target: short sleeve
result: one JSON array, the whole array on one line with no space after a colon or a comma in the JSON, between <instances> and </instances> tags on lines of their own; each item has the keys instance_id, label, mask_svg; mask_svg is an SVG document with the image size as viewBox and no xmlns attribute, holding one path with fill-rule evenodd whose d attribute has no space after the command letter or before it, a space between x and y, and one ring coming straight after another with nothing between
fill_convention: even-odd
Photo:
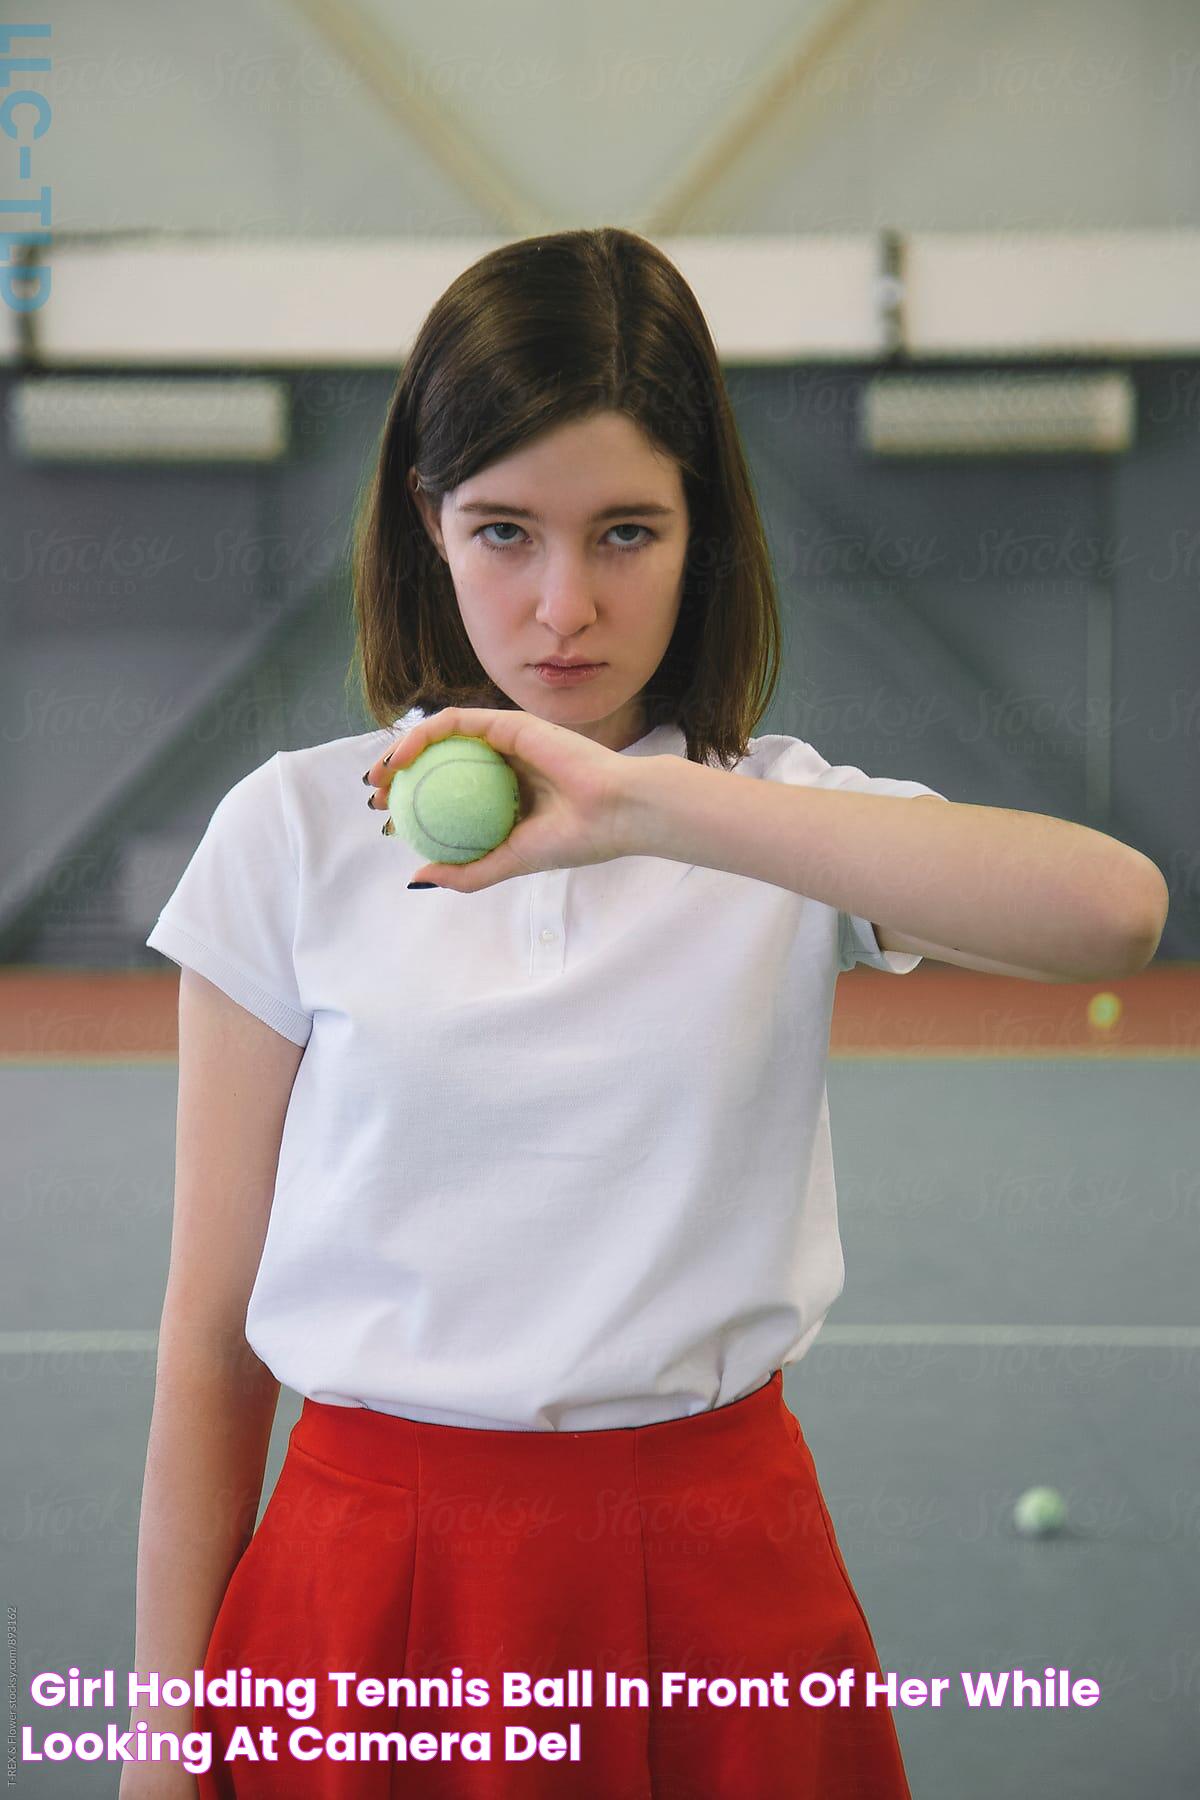
<instances>
[{"instance_id":1,"label":"short sleeve","mask_svg":"<svg viewBox=\"0 0 1200 1800\"><path fill-rule=\"evenodd\" d=\"M290 843L278 754L239 780L219 802L198 845L145 942L183 967L195 969L263 1022L299 1046L306 1045L313 1023L299 993L295 968L294 940L298 898L298 874Z\"/></svg>"},{"instance_id":2,"label":"short sleeve","mask_svg":"<svg viewBox=\"0 0 1200 1800\"><path fill-rule=\"evenodd\" d=\"M790 739L768 772L768 778L790 783L905 798L929 795L946 801L948 797L918 781L869 775L854 765L830 765L812 746L801 740ZM837 943L838 971L843 973L858 963L892 974L909 974L923 959L917 954L881 950L871 920L839 910Z\"/></svg>"}]
</instances>

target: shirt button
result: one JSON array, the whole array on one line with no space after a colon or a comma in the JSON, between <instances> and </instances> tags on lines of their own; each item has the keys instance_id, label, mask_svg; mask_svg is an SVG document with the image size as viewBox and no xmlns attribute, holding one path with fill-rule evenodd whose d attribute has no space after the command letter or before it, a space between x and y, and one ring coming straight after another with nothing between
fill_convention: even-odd
<instances>
[{"instance_id":1,"label":"shirt button","mask_svg":"<svg viewBox=\"0 0 1200 1800\"><path fill-rule=\"evenodd\" d=\"M549 928L545 928L539 933L540 941L544 943L550 943L556 940L557 933Z\"/></svg>"}]
</instances>

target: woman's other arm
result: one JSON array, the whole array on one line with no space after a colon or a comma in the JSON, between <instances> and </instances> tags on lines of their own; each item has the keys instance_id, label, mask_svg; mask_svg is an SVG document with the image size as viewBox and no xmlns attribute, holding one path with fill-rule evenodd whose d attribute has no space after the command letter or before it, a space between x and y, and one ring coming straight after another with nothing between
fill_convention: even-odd
<instances>
[{"instance_id":1,"label":"woman's other arm","mask_svg":"<svg viewBox=\"0 0 1200 1800\"><path fill-rule=\"evenodd\" d=\"M139 1526L134 1660L138 1673L191 1677L203 1665L208 1639L230 1577L254 1530L280 1385L245 1342L244 1321L269 1219L285 1115L303 1050L261 1022L201 975L184 967L180 978L178 1099L173 1223ZM197 1781L178 1764L127 1764L122 1773L120 1800L195 1796ZM131 1709L130 1720L183 1734L190 1730L192 1708L153 1708L143 1702Z\"/></svg>"}]
</instances>

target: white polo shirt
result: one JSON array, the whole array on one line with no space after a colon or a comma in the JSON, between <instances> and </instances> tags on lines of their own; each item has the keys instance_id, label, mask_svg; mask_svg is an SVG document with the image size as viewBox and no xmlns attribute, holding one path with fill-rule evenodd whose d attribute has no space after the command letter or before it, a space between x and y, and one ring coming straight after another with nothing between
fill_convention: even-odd
<instances>
[{"instance_id":1,"label":"white polo shirt","mask_svg":"<svg viewBox=\"0 0 1200 1800\"><path fill-rule=\"evenodd\" d=\"M869 922L767 882L644 854L512 879L476 894L405 888L424 860L367 808L361 773L421 714L415 710L394 726L272 756L227 792L146 943L205 977L304 1051L286 1115L270 1222L245 1321L248 1343L283 1384L312 1399L464 1427L576 1431L654 1423L733 1403L806 1354L844 1283L824 1072L836 975L856 962L903 975L921 958L881 951ZM936 790L828 763L802 739L764 735L730 776L908 797ZM620 755L686 755L683 732L670 724L650 731Z\"/></svg>"}]
</instances>

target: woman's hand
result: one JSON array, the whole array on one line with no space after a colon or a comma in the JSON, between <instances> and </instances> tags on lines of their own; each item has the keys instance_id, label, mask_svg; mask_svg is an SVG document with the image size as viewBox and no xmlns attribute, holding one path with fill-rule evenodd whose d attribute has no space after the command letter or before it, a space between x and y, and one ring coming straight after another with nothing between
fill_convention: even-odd
<instances>
[{"instance_id":1,"label":"woman's hand","mask_svg":"<svg viewBox=\"0 0 1200 1800\"><path fill-rule=\"evenodd\" d=\"M391 778L430 745L455 733L485 739L514 770L520 794L520 817L506 841L484 856L468 864L429 863L412 877L463 893L480 891L512 877L539 871L588 865L632 853L624 834L636 763L574 731L516 709L446 708L419 722L366 772L365 781L380 793L371 803L385 812Z\"/></svg>"}]
</instances>

